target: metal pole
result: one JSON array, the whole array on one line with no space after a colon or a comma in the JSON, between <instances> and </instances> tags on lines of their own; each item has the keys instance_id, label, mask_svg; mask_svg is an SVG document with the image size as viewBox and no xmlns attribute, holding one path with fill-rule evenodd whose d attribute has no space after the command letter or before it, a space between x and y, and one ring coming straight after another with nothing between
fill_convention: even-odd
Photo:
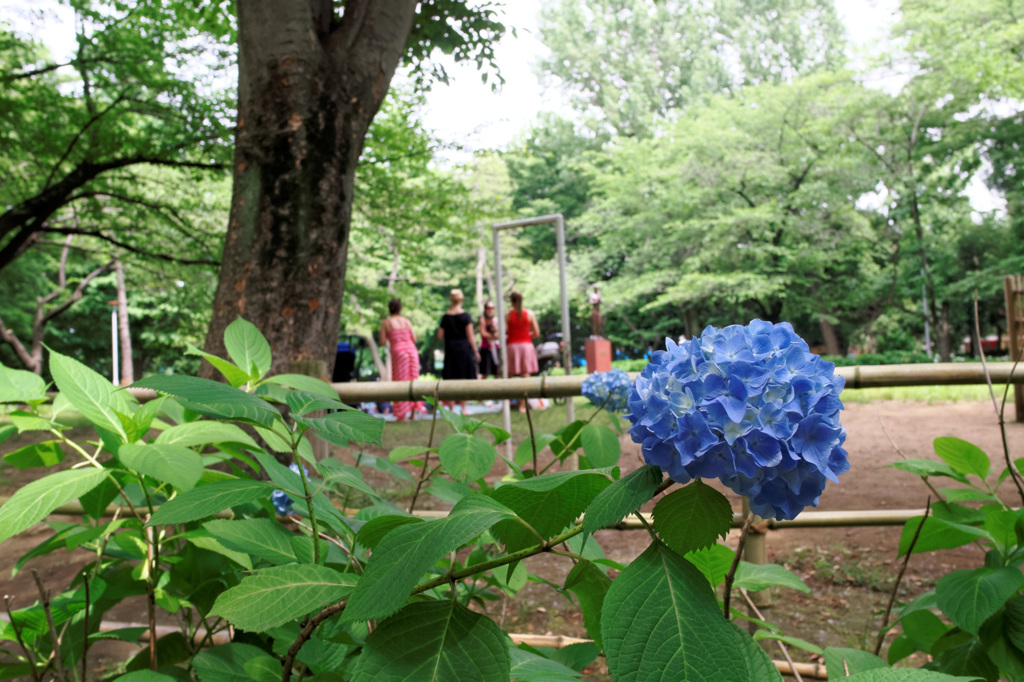
<instances>
[{"instance_id":1,"label":"metal pole","mask_svg":"<svg viewBox=\"0 0 1024 682\"><path fill-rule=\"evenodd\" d=\"M567 264L565 248L565 232L563 216L558 214L555 221L560 282L561 310L563 343L563 364L566 375L572 375L572 353L571 326L569 316L569 306L567 286ZM574 408L574 402L571 397L566 400L566 411L567 423L570 424L575 421Z\"/></svg>"},{"instance_id":2,"label":"metal pole","mask_svg":"<svg viewBox=\"0 0 1024 682\"><path fill-rule=\"evenodd\" d=\"M111 331L112 353L112 382L115 386L119 385L119 380L118 333L118 319L116 301L112 301L115 306L111 308Z\"/></svg>"},{"instance_id":3,"label":"metal pole","mask_svg":"<svg viewBox=\"0 0 1024 682\"><path fill-rule=\"evenodd\" d=\"M498 316L498 333L501 361L501 375L503 380L508 380L508 360L505 315L503 297L504 293L502 271L500 245L500 226L495 225L492 229L495 269L497 318ZM504 431L511 433L511 420L510 403L509 399L502 399L502 420ZM506 443L506 457L511 460L514 455L510 438Z\"/></svg>"}]
</instances>

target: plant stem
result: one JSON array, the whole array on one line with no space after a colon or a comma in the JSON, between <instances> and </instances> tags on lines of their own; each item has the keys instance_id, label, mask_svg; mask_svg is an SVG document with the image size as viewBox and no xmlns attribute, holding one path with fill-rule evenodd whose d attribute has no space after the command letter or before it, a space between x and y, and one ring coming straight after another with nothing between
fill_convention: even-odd
<instances>
[{"instance_id":1,"label":"plant stem","mask_svg":"<svg viewBox=\"0 0 1024 682\"><path fill-rule=\"evenodd\" d=\"M802 678L789 654L786 645L780 640L775 640L780 649L783 656L790 667L790 672L797 682L803 682ZM740 592L748 606L758 619L764 621L765 618L749 595L746 589L741 588Z\"/></svg>"},{"instance_id":2,"label":"plant stem","mask_svg":"<svg viewBox=\"0 0 1024 682\"><path fill-rule=\"evenodd\" d=\"M1006 384L1001 405L997 406L993 385L987 366L983 345L981 341L977 291L974 291L974 324L983 370L997 417L1001 435L1004 457L1008 471L1024 505L1024 487L1021 482L1021 478L1010 456L1007 440L1004 413L1009 390L1012 384L1013 376L1021 359L1021 355L1024 351L1024 343L1021 347ZM1017 311L1008 311L1013 315Z\"/></svg>"},{"instance_id":3,"label":"plant stem","mask_svg":"<svg viewBox=\"0 0 1024 682\"><path fill-rule=\"evenodd\" d=\"M25 655L34 682L40 682L41 678L39 672L37 671L35 662L21 635L21 629L18 625L12 612L10 595L4 595L4 600L6 611L17 641Z\"/></svg>"},{"instance_id":4,"label":"plant stem","mask_svg":"<svg viewBox=\"0 0 1024 682\"><path fill-rule=\"evenodd\" d=\"M736 551L729 570L725 578L723 598L723 610L725 619L730 621L730 604L732 587L737 569L742 556L746 541L754 516L753 512L748 512L742 528Z\"/></svg>"},{"instance_id":5,"label":"plant stem","mask_svg":"<svg viewBox=\"0 0 1024 682\"><path fill-rule=\"evenodd\" d=\"M307 505L311 529L313 546L313 563L319 565L320 561L319 535L313 500L313 496L310 492L309 484L302 461L298 454L298 439L292 443L292 458L297 467L303 487L303 491ZM301 440L301 433L299 437Z\"/></svg>"},{"instance_id":6,"label":"plant stem","mask_svg":"<svg viewBox=\"0 0 1024 682\"><path fill-rule=\"evenodd\" d=\"M524 394L525 413L529 430L529 436L532 449L532 461L534 474L536 474L538 470L537 453L536 441L532 421L531 410L527 396Z\"/></svg>"},{"instance_id":7,"label":"plant stem","mask_svg":"<svg viewBox=\"0 0 1024 682\"><path fill-rule=\"evenodd\" d=\"M34 568L31 573L36 584L52 640L54 666L55 667L58 679L63 680L67 679L63 666L62 656L60 650L60 639L58 635L50 606L49 594L46 590L37 572Z\"/></svg>"},{"instance_id":8,"label":"plant stem","mask_svg":"<svg viewBox=\"0 0 1024 682\"><path fill-rule=\"evenodd\" d=\"M82 680L86 680L87 676L87 659L89 647L89 619L90 597L90 582L89 577L86 571L82 571L83 583L85 595L85 604L83 612L83 645L82 668Z\"/></svg>"},{"instance_id":9,"label":"plant stem","mask_svg":"<svg viewBox=\"0 0 1024 682\"><path fill-rule=\"evenodd\" d=\"M430 450L433 442L437 417L440 408L438 398L437 386L435 385L433 400L433 408L431 424L428 440L427 450L424 454L424 460L417 485L410 503L408 511L411 515L413 511L423 484L429 477L427 473L427 469L429 462Z\"/></svg>"},{"instance_id":10,"label":"plant stem","mask_svg":"<svg viewBox=\"0 0 1024 682\"><path fill-rule=\"evenodd\" d=\"M561 461L563 456L570 451L570 449L579 438L582 431L582 426L570 441L561 451L560 453L556 454L553 460L542 470L537 475L543 474L554 464ZM584 424L584 426L589 425L603 409L604 403L602 403L590 418L588 418ZM607 402L608 398L604 401Z\"/></svg>"},{"instance_id":11,"label":"plant stem","mask_svg":"<svg viewBox=\"0 0 1024 682\"><path fill-rule=\"evenodd\" d=\"M921 522L918 526L908 547L906 555L897 575L895 583L889 597L887 606L883 614L883 618L874 650L874 654L877 656L881 650L889 620L902 579L906 571L912 551L918 540L930 512L931 500L929 496L926 506L925 512Z\"/></svg>"}]
</instances>

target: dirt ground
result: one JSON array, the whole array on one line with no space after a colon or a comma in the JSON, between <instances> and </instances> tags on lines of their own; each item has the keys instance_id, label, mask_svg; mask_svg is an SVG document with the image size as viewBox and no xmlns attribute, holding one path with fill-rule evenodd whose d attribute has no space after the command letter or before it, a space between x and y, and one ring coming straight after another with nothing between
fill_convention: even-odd
<instances>
[{"instance_id":1,"label":"dirt ground","mask_svg":"<svg viewBox=\"0 0 1024 682\"><path fill-rule=\"evenodd\" d=\"M788 633L819 645L872 648L880 619L897 570L896 549L900 527L787 529L768 531L768 560L793 568L814 591L809 596L787 589L776 592L764 615ZM935 458L931 442L938 436L956 436L979 446L992 457L992 485L1003 468L1001 438L991 402L932 404L883 401L870 404L848 404L843 419L852 469L825 490L818 510L921 509L930 492L918 478L887 466L901 458ZM586 637L577 607L546 585L530 583L514 599L491 604L488 611L509 632ZM19 557L47 537L50 529L42 524L5 543L0 551L0 595L14 595L16 606L31 604L38 596L28 569L36 568L49 590L62 590L88 558L86 554L58 552L32 562L13 579L10 571ZM977 566L983 559L980 549L969 547L961 550L914 555L901 586L900 599L909 599L933 586L936 579L950 570ZM597 538L608 558L626 563L643 551L650 540L645 531L607 531L600 532ZM529 561L530 571L559 584L570 567L567 560L544 555ZM1024 424L1011 423L1006 428L1012 458L1024 458ZM107 617L121 621L144 622L144 606L128 603ZM0 470L0 495L10 495L26 478L10 468ZM624 474L641 464L638 446L624 439L622 463ZM1014 506L1021 503L1006 483L1000 493ZM794 660L812 660L805 652L793 651ZM735 509L739 509L738 497L729 493ZM107 652L109 656L124 656L125 650ZM769 648L772 657L780 658L777 649ZM603 678L598 668L594 679ZM1013 419L1011 404L1007 418ZM727 542L735 543L735 532Z\"/></svg>"}]
</instances>

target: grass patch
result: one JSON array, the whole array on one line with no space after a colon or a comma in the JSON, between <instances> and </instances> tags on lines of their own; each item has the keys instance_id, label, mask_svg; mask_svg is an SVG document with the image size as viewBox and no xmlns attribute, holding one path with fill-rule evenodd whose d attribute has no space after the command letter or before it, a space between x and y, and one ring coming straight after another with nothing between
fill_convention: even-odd
<instances>
[{"instance_id":1,"label":"grass patch","mask_svg":"<svg viewBox=\"0 0 1024 682\"><path fill-rule=\"evenodd\" d=\"M383 439L384 449L389 451L396 447L406 445L417 445L424 446L428 443L431 426L431 420L418 420L411 422L390 422L384 430ZM531 411L534 433L554 433L567 425L565 405L553 405L545 410ZM513 443L517 443L529 435L529 426L525 415L514 411L511 415L511 430ZM575 400L575 419L585 421L591 418L597 410L581 397ZM438 417L433 440L435 447L448 435L454 432L442 418ZM502 414L499 412L480 415L476 418L502 429ZM611 425L613 419L619 420L619 417L603 412L595 418L595 423ZM624 427L629 425L623 421Z\"/></svg>"},{"instance_id":2,"label":"grass patch","mask_svg":"<svg viewBox=\"0 0 1024 682\"><path fill-rule=\"evenodd\" d=\"M840 396L844 403L858 403L865 404L886 400L910 402L939 403L949 403L969 401L990 400L989 388L985 385L947 385L943 386L918 386L896 387L862 388L858 389L846 388ZM997 398L1001 398L1002 388L997 386Z\"/></svg>"}]
</instances>

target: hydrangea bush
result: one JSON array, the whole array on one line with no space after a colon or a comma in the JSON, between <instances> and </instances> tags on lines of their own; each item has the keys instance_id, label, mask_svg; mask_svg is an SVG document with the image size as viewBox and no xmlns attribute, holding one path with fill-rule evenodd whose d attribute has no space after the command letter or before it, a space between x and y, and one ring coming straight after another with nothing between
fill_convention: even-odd
<instances>
[{"instance_id":1,"label":"hydrangea bush","mask_svg":"<svg viewBox=\"0 0 1024 682\"><path fill-rule=\"evenodd\" d=\"M815 506L827 482L849 469L839 414L843 407L839 397L845 380L834 373L835 366L812 353L788 322L777 324L756 320L745 326L735 325L719 329L709 326L698 336L679 345L666 338L667 351L656 351L629 393L630 436L640 445L646 462L657 466L680 484L699 478L716 478L740 495L749 498L751 509L760 516L791 520L806 506Z\"/></svg>"},{"instance_id":2,"label":"hydrangea bush","mask_svg":"<svg viewBox=\"0 0 1024 682\"><path fill-rule=\"evenodd\" d=\"M582 383L582 395L588 399L594 406L603 408L610 413L621 413L628 410L628 400L632 386L632 382L627 373L619 368L608 371L591 374Z\"/></svg>"},{"instance_id":3,"label":"hydrangea bush","mask_svg":"<svg viewBox=\"0 0 1024 682\"><path fill-rule=\"evenodd\" d=\"M472 680L486 682L574 680L602 653L614 680L748 680L782 682L778 669L753 636L733 623L729 594L777 586L809 592L799 578L779 567L748 565L721 543L734 519L723 493L692 478L716 474L754 498L756 512L793 515L844 467L837 381L785 324L707 329L702 338L658 354L633 389L622 371L588 378L587 393L616 414L627 391L634 438L640 437L649 464L621 475L619 439L599 410L552 433L535 433L507 460L497 450L511 434L488 423L437 408L452 431L436 444L433 424L426 445L400 445L381 455L383 420L347 408L330 385L305 375L268 375L272 350L255 326L239 318L224 333L230 360L207 355L229 384L179 375L147 377L134 385L159 394L145 404L70 357L51 351L49 367L60 394L52 409L42 377L0 366L0 403L18 403L0 432L0 443L16 431L50 433L3 454L5 465L54 470L17 490L0 508L0 543L36 525L61 506L76 501L84 512L78 523L53 523L52 535L17 563L78 547L96 558L62 592L32 603L5 604L9 621L0 621L0 679L87 679L89 645L103 636L138 642L144 626L99 633L109 608L145 594L151 643L110 677L129 682L260 680L265 682ZM496 604L535 581L574 596L590 641L572 645L572 652L515 644L498 622ZM624 565L608 560L593 535L637 514L652 538L647 549ZM849 672L850 682L889 682L896 679L880 658L807 644L833 670ZM991 532L1014 543L1001 576L1010 597L1021 586L1016 535L1003 531L1024 522L1003 514ZM542 554L565 563L567 576L561 586L530 574L529 557ZM79 443L60 421L63 405L73 407L96 431ZM954 602L949 618L966 629L991 613L968 614ZM407 501L372 484L383 474L413 493ZM792 639L771 623L757 621L758 638ZM419 499L451 507L445 514L419 514ZM926 671L909 671L900 681L953 679ZM968 455L954 457L984 480L988 470ZM312 435L334 447L318 459L308 437ZM156 622L177 622L181 629L161 636ZM939 604L962 583L937 586ZM232 641L212 645L222 633ZM653 502L650 517L638 512Z\"/></svg>"}]
</instances>

